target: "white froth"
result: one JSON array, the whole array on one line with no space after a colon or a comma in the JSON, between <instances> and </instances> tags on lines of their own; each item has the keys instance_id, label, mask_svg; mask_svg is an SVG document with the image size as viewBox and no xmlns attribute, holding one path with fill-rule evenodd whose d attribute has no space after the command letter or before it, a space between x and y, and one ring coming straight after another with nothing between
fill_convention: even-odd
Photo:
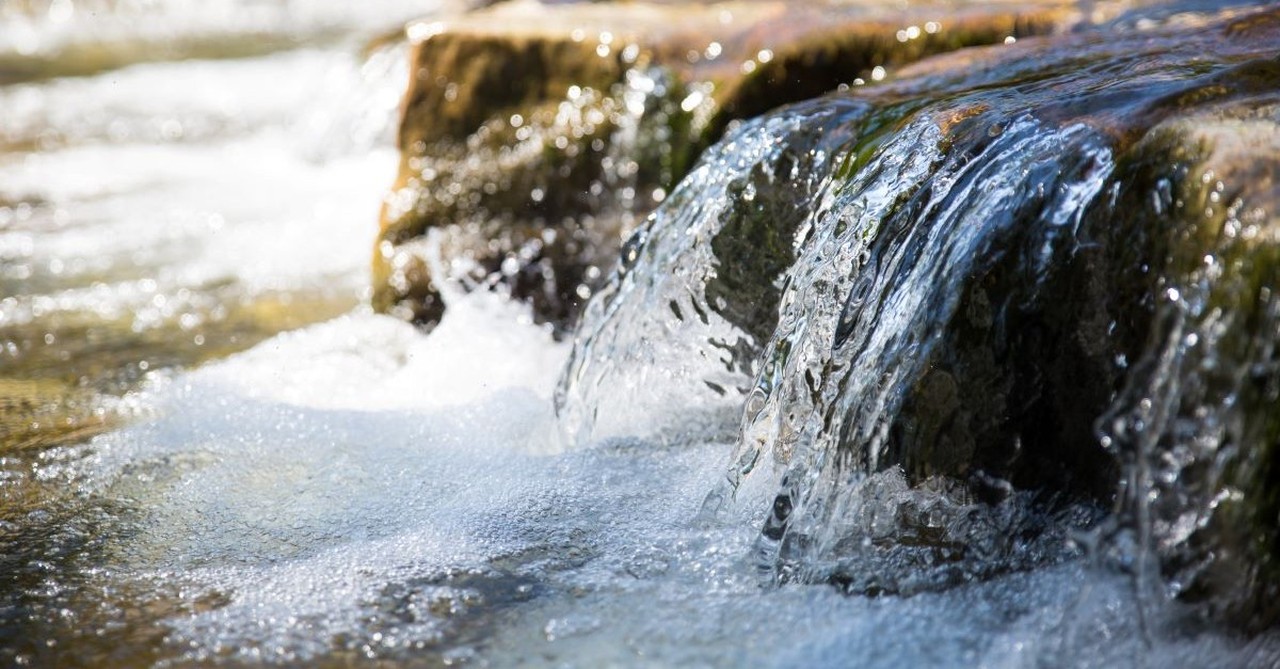
<instances>
[{"instance_id":1,"label":"white froth","mask_svg":"<svg viewBox=\"0 0 1280 669\"><path fill-rule=\"evenodd\" d=\"M487 293L476 293L452 302L444 319L428 337L413 326L389 317L359 311L311 329L280 335L244 355L206 369L196 376L212 379L248 396L315 408L365 410L421 410L466 407L519 387L545 403L547 412L555 378L563 364L568 345L554 343L545 329L527 323L527 309Z\"/></svg>"},{"instance_id":2,"label":"white froth","mask_svg":"<svg viewBox=\"0 0 1280 669\"><path fill-rule=\"evenodd\" d=\"M358 313L276 338L229 360L155 386L148 398L159 418L96 440L84 472L97 493L127 501L137 517L102 576L163 594L177 587L182 601L219 601L215 607L163 619L180 661L303 662L336 652L399 661L424 654L513 667L534 658L537 666L845 666L854 658L876 667L1136 666L1146 658L1192 658L1244 667L1275 657L1275 647L1243 645L1218 636L1183 637L1173 629L1175 611L1148 612L1153 646L1144 644L1128 577L1074 562L910 598L845 596L825 586L767 586L752 561L753 544L768 505L769 487L748 486L714 518L698 516L703 497L722 476L730 445L617 441L553 455L540 455L554 426L547 385L566 348L488 294L458 301L432 335L386 318Z\"/></svg>"}]
</instances>

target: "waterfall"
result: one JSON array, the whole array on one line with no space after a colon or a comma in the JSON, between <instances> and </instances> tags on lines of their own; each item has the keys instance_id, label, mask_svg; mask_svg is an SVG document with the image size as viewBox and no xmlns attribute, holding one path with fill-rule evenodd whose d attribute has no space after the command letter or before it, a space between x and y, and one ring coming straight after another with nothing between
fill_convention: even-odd
<instances>
[{"instance_id":1,"label":"waterfall","mask_svg":"<svg viewBox=\"0 0 1280 669\"><path fill-rule=\"evenodd\" d=\"M1271 161L1272 119L1245 124L1263 147L1245 150L1226 132L1203 138L1198 126L1274 108L1274 74L1261 40L1236 39L1260 24L1245 20L1208 30L1201 45L1176 46L1188 34L1160 24L1146 27L1154 36L1123 42L1104 32L1085 32L1056 50L1036 44L1002 67L936 68L879 89L832 96L782 109L738 128L713 149L625 248L615 281L588 307L558 398L562 422L579 441L691 423L728 433L738 413L737 447L722 485L709 494L703 513L715 515L751 477L763 477L778 490L756 547L761 566L777 580L830 581L857 592L916 592L1095 551L1148 579L1163 567L1173 593L1229 610L1249 598L1212 585L1227 581L1246 592L1261 590L1274 561L1275 518L1264 478L1273 472L1276 314L1272 249L1258 245L1270 221L1268 183L1215 175L1211 166ZM1251 526L1270 539L1239 538Z\"/></svg>"},{"instance_id":2,"label":"waterfall","mask_svg":"<svg viewBox=\"0 0 1280 669\"><path fill-rule=\"evenodd\" d=\"M808 194L820 188L818 181L804 181L831 157L826 145L844 134L834 130L843 118L860 107L821 106L744 125L712 151L669 197L665 206L647 221L624 246L617 276L589 306L578 334L574 355L556 396L566 433L575 441L621 434L676 435L688 431L691 415L709 419L709 433L723 432L724 412L737 406L753 372L752 355L761 345L748 326L725 317L731 300L743 312L742 295L716 287L733 286L735 268L719 266L712 247L714 238L726 224L740 227L745 217L777 216L791 223L806 211ZM787 199L774 201L774 195L791 192ZM755 209L768 201L768 209Z\"/></svg>"}]
</instances>

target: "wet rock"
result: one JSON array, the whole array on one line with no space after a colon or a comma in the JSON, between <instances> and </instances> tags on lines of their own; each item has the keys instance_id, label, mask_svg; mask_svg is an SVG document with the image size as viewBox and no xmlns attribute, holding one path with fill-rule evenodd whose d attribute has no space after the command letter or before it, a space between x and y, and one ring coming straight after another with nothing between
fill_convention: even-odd
<instances>
[{"instance_id":1,"label":"wet rock","mask_svg":"<svg viewBox=\"0 0 1280 669\"><path fill-rule=\"evenodd\" d=\"M848 371L826 372L817 384L831 399L816 408L836 435L830 445L856 468L902 467L913 484L939 476L966 481L972 494L995 504L1017 490L1040 490L1064 500L1117 501L1123 510L1111 532L1133 536L1120 563L1133 566L1154 555L1169 590L1210 618L1261 628L1280 621L1280 511L1277 479L1280 305L1273 293L1280 277L1280 253L1274 232L1279 205L1280 71L1269 48L1280 36L1275 10L1184 25L1155 26L1139 41L1117 41L1111 31L1033 43L1023 48L960 54L923 65L871 99L888 108L910 108L907 118L933 115L945 156L930 177L902 193L868 248L870 266L910 275L898 263L916 263L911 226L938 226L937 197L964 207L966 175L951 183L947 164L960 158L981 166L1029 108L1046 133L1087 132L1091 139L1065 144L1061 154L1027 166L1012 185L1014 204L991 209L992 225L977 257L954 286L943 267L935 278L956 300L925 302L936 318L918 337L906 322L902 352L924 360L883 368L882 374L909 374L900 407L874 414ZM858 369L858 356L884 354L858 337L866 319L902 319L886 302L909 299L908 290L854 279L835 337L835 364ZM838 489L793 485L786 494L797 508L779 523L795 531L791 559L812 560L815 528L827 528ZM1194 34L1199 43L1187 52L1165 46ZM1123 78L1110 74L1127 59L1142 65ZM825 464L823 478L839 476L841 465ZM791 481L810 463L792 464ZM788 537L782 538L781 558L788 563ZM1100 187L1071 193L1087 182Z\"/></svg>"},{"instance_id":2,"label":"wet rock","mask_svg":"<svg viewBox=\"0 0 1280 669\"><path fill-rule=\"evenodd\" d=\"M1074 244L1055 253L1051 271L1030 291L1024 271L1035 258L1034 238L1009 240L1015 247L988 271L972 277L929 365L896 421L898 458L918 477L940 473L965 476L981 491L1000 496L987 482L992 476L1020 488L1083 492L1105 501L1117 495L1124 510L1121 531L1137 533L1138 551L1156 555L1167 587L1207 616L1257 628L1280 622L1280 514L1277 469L1280 429L1274 416L1280 385L1275 348L1280 332L1274 288L1280 278L1280 257L1274 232L1280 207L1280 69L1263 46L1280 38L1280 14L1269 10L1233 20L1174 29L1205 34L1200 52L1145 61L1150 73L1217 53L1217 65L1140 90L1084 90L1039 108L1038 116L1060 124L1083 123L1107 137L1116 159L1115 173L1081 220ZM1050 89L1088 83L1059 72L1091 49L1049 43L1023 54L1021 63L1062 79ZM1112 48L1098 48L1098 63L1113 63L1123 57ZM939 376L958 380L957 403ZM1008 77L1012 62L990 68ZM1063 60L1042 62L1056 49Z\"/></svg>"},{"instance_id":3,"label":"wet rock","mask_svg":"<svg viewBox=\"0 0 1280 669\"><path fill-rule=\"evenodd\" d=\"M720 390L746 386L739 450L728 473L730 488L772 459L781 486L761 533L759 555L778 578L836 582L853 591L880 592L939 587L1069 557L1066 541L1039 542L1044 532L1078 531L1118 507L1082 546L1134 574L1149 602L1173 593L1208 618L1256 628L1276 624L1280 522L1277 487L1280 309L1276 225L1280 77L1273 46L1280 41L1280 15L1272 8L1123 16L1113 25L1005 46L955 52L905 68L891 82L782 108L731 133L683 183L627 250L636 259L590 310L560 395L561 416L594 415L596 390L642 374L663 335L716 361L755 382L715 379ZM868 480L901 469L904 507L884 512L902 522L886 532L860 521ZM916 508L938 508L940 532L917 530ZM682 307L671 321L665 307L690 304L703 328ZM730 498L731 488L708 497L709 508ZM694 404L697 388L685 383L678 392ZM1000 521L970 523L970 511ZM1012 527L1026 540L1002 541Z\"/></svg>"},{"instance_id":4,"label":"wet rock","mask_svg":"<svg viewBox=\"0 0 1280 669\"><path fill-rule=\"evenodd\" d=\"M373 258L374 308L424 324L435 323L444 311L441 280L465 289L494 286L532 303L536 317L561 326L573 322L581 302L599 287L623 237L685 174L701 151L736 120L837 88L884 76L887 68L942 51L1062 28L1072 19L1067 6L956 5L887 9L871 3L786 3L746 2L710 4L602 3L545 6L530 2L509 2L443 21L410 24L413 70L400 129L401 170L382 213L382 227Z\"/></svg>"},{"instance_id":5,"label":"wet rock","mask_svg":"<svg viewBox=\"0 0 1280 669\"><path fill-rule=\"evenodd\" d=\"M1260 87L1247 96L1217 99L1154 127L1134 150L1135 162L1150 170L1154 183L1142 191L1122 190L1117 208L1163 216L1168 223L1153 238L1164 265L1146 296L1152 320L1149 334L1119 396L1098 425L1103 441L1125 466L1120 499L1139 537L1158 558L1169 589L1209 617L1228 619L1250 629L1280 624L1280 421L1275 410L1280 402L1280 304L1274 292L1280 283L1280 180L1280 67L1254 61L1232 73L1234 82L1253 77Z\"/></svg>"}]
</instances>

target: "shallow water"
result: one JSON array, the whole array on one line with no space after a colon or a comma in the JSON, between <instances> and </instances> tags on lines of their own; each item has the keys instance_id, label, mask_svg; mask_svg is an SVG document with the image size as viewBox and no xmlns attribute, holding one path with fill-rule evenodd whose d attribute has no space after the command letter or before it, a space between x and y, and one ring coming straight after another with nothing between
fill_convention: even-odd
<instances>
[{"instance_id":1,"label":"shallow water","mask_svg":"<svg viewBox=\"0 0 1280 669\"><path fill-rule=\"evenodd\" d=\"M1131 577L1089 554L1086 535L1064 538L1038 567L909 597L845 595L827 586L778 583L760 564L758 539L778 489L779 470L748 477L715 514L703 509L739 450L732 430L753 370L735 367L730 354L751 339L719 317L632 319L600 326L613 346L639 341L631 355L658 369L601 375L580 354L573 370L592 385L567 418L554 413L558 379L572 352L523 308L491 293L447 294L450 310L430 334L368 311L366 274L379 200L396 167L389 134L401 72L394 45L358 58L359 40L337 41L243 59L142 63L83 78L57 78L0 87L0 174L0 396L6 416L0 436L0 663L32 666L574 666L1267 667L1280 665L1280 639L1245 639L1191 625L1174 603L1140 612ZM773 155L775 133L745 137L716 168L731 176ZM669 295L655 282L635 291L667 313L694 313L700 296ZM727 178L709 183L713 206L735 196ZM315 3L318 17L345 16L345 3ZM382 2L357 23L381 30ZM681 280L698 272L697 259L675 267ZM900 488L890 471L876 482L892 493ZM785 133L795 117L779 117L770 132ZM690 194L673 193L670 212Z\"/></svg>"},{"instance_id":2,"label":"shallow water","mask_svg":"<svg viewBox=\"0 0 1280 669\"><path fill-rule=\"evenodd\" d=\"M266 341L251 351L189 373L158 376L134 399L155 417L77 447L52 450L22 472L60 491L38 511L62 521L25 546L45 554L23 566L24 589L10 592L5 611L25 614L5 621L10 648L37 665L93 664L314 663L347 666L378 659L422 667L465 660L485 666L737 666L843 666L853 657L871 666L1131 666L1175 660L1188 666L1266 666L1277 646L1179 630L1173 612L1150 623L1151 647L1138 627L1129 578L1081 560L916 597L850 597L823 586L771 587L752 559L752 547L773 490L762 485L742 490L732 510L712 520L697 517L704 496L722 476L732 444L616 440L569 452L559 451L548 386L568 351L539 329L519 324L520 312L486 294L458 303L430 337L388 318L357 313Z\"/></svg>"}]
</instances>

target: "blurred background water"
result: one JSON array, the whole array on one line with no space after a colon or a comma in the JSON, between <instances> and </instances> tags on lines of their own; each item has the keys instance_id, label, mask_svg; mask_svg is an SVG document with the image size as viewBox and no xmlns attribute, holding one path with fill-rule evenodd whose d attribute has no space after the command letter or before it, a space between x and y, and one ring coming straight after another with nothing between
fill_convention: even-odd
<instances>
[{"instance_id":1,"label":"blurred background water","mask_svg":"<svg viewBox=\"0 0 1280 669\"><path fill-rule=\"evenodd\" d=\"M273 333L343 313L359 303L366 292L365 264L382 188L390 181L396 159L391 139L406 68L402 44L377 45L378 34L395 34L404 20L439 10L438 2L391 1L359 3L230 1L7 2L0 11L0 252L0 439L7 447L37 447L85 436L109 422L118 401L151 370L189 366L245 348Z\"/></svg>"}]
</instances>

